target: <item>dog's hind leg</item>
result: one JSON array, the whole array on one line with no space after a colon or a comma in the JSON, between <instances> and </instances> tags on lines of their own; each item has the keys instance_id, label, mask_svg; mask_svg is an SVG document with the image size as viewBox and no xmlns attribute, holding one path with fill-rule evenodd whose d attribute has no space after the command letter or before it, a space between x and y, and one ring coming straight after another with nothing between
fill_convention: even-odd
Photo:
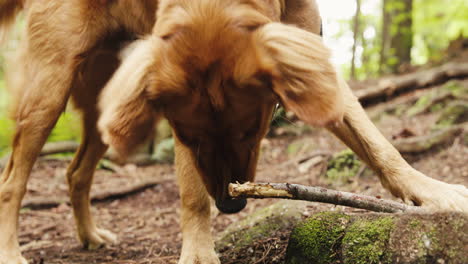
<instances>
[{"instance_id":1,"label":"dog's hind leg","mask_svg":"<svg viewBox=\"0 0 468 264\"><path fill-rule=\"evenodd\" d=\"M73 77L73 68L71 64L50 64L46 65L31 59L25 62L29 64L22 67L27 70L32 65L42 65L36 69L23 72L25 78L23 85L27 85L26 91L17 108L16 117L16 129L13 140L12 154L0 179L0 264L6 264L27 263L20 255L17 237L19 210L21 205L21 201L26 191L26 185L33 165L42 147L65 106L69 93L70 84Z\"/></svg>"},{"instance_id":2,"label":"dog's hind leg","mask_svg":"<svg viewBox=\"0 0 468 264\"><path fill-rule=\"evenodd\" d=\"M20 72L24 77L22 84L25 90L16 109L16 129L13 140L12 154L0 179L0 264L10 264L27 263L21 256L18 244L17 235L19 211L22 199L26 191L26 184L35 161L42 147L66 104L69 94L70 85L73 78L73 63L69 62L62 63L47 63L32 55L32 51L27 48L25 60Z\"/></svg>"},{"instance_id":3,"label":"dog's hind leg","mask_svg":"<svg viewBox=\"0 0 468 264\"><path fill-rule=\"evenodd\" d=\"M47 5L41 1L36 4L32 1L26 24L26 37L22 42L22 55L16 63L21 63L20 71L15 74L22 77L22 81L16 83L23 92L16 108L15 118L17 125L13 140L12 154L0 178L0 264L23 264L27 262L21 255L17 236L19 212L22 199L26 191L26 185L33 165L41 149L67 102L77 66L82 62L83 55L95 42L99 25L84 28L75 20L65 21L69 17L77 17L77 10L71 1L47 1ZM86 30L94 30L92 34Z\"/></svg>"},{"instance_id":4,"label":"dog's hind leg","mask_svg":"<svg viewBox=\"0 0 468 264\"><path fill-rule=\"evenodd\" d=\"M98 228L92 217L90 207L90 198L89 194L96 165L107 149L107 146L103 144L96 126L97 117L96 113L83 112L83 135L82 142L74 158L67 171L67 178L69 185L70 197L73 208L74 215L77 227L78 236L84 247L88 249L96 249L107 243L112 243L116 241L116 236L108 231Z\"/></svg>"},{"instance_id":5,"label":"dog's hind leg","mask_svg":"<svg viewBox=\"0 0 468 264\"><path fill-rule=\"evenodd\" d=\"M75 105L81 112L82 116L82 124L83 132L81 144L74 158L67 171L67 178L69 186L70 196L77 228L78 236L84 247L88 249L95 249L107 243L112 243L116 241L116 236L108 231L98 228L91 214L90 201L90 189L92 184L95 167L107 149L107 147L102 141L96 125L98 117L97 102L98 95L100 91L117 67L119 62L117 56L117 49L102 49L98 48L89 53L80 73L81 78L75 81L72 90L72 98Z\"/></svg>"},{"instance_id":6,"label":"dog's hind leg","mask_svg":"<svg viewBox=\"0 0 468 264\"><path fill-rule=\"evenodd\" d=\"M426 176L413 168L404 160L400 154L378 130L368 117L356 97L352 94L351 90L342 78L339 82L345 97L345 101L346 107L344 121L342 124L334 125L328 127L333 133L345 143L364 161L377 173L384 187L391 191L392 194L403 199L407 203L413 203L427 208L433 210L452 210L468 212L468 189L461 185L454 185L441 182Z\"/></svg>"},{"instance_id":7,"label":"dog's hind leg","mask_svg":"<svg viewBox=\"0 0 468 264\"><path fill-rule=\"evenodd\" d=\"M181 224L183 239L183 245L179 264L193 264L197 263L210 264L219 264L220 262L214 250L214 244L210 228L210 199L208 193L196 166L196 157L193 157L192 152L175 137L175 160L176 172L178 179L181 201Z\"/></svg>"}]
</instances>

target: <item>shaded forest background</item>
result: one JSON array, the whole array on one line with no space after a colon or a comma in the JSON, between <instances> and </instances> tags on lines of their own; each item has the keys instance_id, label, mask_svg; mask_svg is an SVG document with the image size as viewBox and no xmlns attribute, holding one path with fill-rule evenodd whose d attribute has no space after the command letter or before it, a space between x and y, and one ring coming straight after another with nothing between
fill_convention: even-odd
<instances>
[{"instance_id":1,"label":"shaded forest background","mask_svg":"<svg viewBox=\"0 0 468 264\"><path fill-rule=\"evenodd\" d=\"M337 50L345 50L351 59L337 65L348 79L357 80L375 79L384 75L395 74L412 71L423 65L435 65L440 64L454 56L461 46L467 45L468 29L468 6L464 0L354 0L347 2L347 6L354 1L354 16L347 18L335 19L331 20L324 16L324 38L327 43L333 42ZM0 157L9 151L9 147L15 123L9 119L7 113L9 99L6 91L4 77L5 58L16 49L22 26L22 19L19 19L17 29L10 41L2 47L2 55L0 62ZM61 117L55 129L49 138L48 142L67 141L78 141L80 137L80 126L79 117L73 111L72 107L68 107ZM326 2L319 0L319 5ZM340 30L327 31L332 28Z\"/></svg>"},{"instance_id":2,"label":"shaded forest background","mask_svg":"<svg viewBox=\"0 0 468 264\"><path fill-rule=\"evenodd\" d=\"M340 21L342 30L332 37L339 40L343 35L352 33L354 41L351 52L352 58L349 64L341 65L343 71L349 78L360 80L379 77L386 74L403 73L425 64L439 64L455 55L450 52L456 49L468 35L468 4L463 0L380 0L379 12L371 8L365 8L369 3L377 1L369 0L355 0L355 14L351 21L347 20Z\"/></svg>"}]
</instances>

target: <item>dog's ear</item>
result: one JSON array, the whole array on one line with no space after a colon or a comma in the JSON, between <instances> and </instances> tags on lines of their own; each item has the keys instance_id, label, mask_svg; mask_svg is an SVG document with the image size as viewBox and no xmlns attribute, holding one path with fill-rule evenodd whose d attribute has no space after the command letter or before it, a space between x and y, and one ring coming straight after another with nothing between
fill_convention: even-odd
<instances>
[{"instance_id":1,"label":"dog's ear","mask_svg":"<svg viewBox=\"0 0 468 264\"><path fill-rule=\"evenodd\" d=\"M156 72L154 64L155 55L159 40L152 38L139 40L127 47L123 53L122 64L106 85L99 98L99 109L101 114L98 123L98 128L105 143L111 146L117 151L120 156L124 157L134 148L148 138L152 131L157 114L152 106L148 95L153 83L151 76Z\"/></svg>"},{"instance_id":2,"label":"dog's ear","mask_svg":"<svg viewBox=\"0 0 468 264\"><path fill-rule=\"evenodd\" d=\"M278 23L269 23L259 28L253 32L253 45L260 74L266 75L270 78L273 90L279 97L285 107L296 114L299 118L312 125L323 126L328 124L342 121L344 110L343 96L336 72L330 61L331 53L324 45L319 36L298 28Z\"/></svg>"}]
</instances>

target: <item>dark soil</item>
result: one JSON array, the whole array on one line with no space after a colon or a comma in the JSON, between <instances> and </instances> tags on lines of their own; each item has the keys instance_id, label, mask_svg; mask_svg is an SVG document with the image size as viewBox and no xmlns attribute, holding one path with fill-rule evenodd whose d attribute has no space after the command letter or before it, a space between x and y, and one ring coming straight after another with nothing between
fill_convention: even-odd
<instances>
[{"instance_id":1,"label":"dark soil","mask_svg":"<svg viewBox=\"0 0 468 264\"><path fill-rule=\"evenodd\" d=\"M117 233L119 243L94 251L84 251L75 236L73 215L70 207L65 203L52 209L40 210L23 209L20 218L20 242L25 257L32 263L67 263L72 264L87 263L145 263L160 264L177 263L181 248L181 234L179 228L179 195L172 165L155 165L142 168L127 166L123 172L115 173L101 169L97 171L93 188L100 191L134 183L149 177L156 177L161 183L154 187L123 198L97 203L93 205L94 214L100 226ZM257 182L285 182L327 187L387 198L391 198L390 194L382 188L376 176L367 170L358 177L349 179L345 184L336 185L321 177L325 164L321 163L301 171L297 163L289 161L311 152L319 150L334 152L345 149L343 145L325 130L313 129L298 136L284 136L269 138L264 141L261 160L258 169ZM447 182L468 185L468 147L463 136L459 136L449 144L421 155L406 157L415 167L430 176ZM65 179L66 160L39 160L35 167L28 186L28 192L25 199L45 199L56 198L67 202L67 187ZM220 254L223 263L281 263L286 248L289 230L285 230L272 237L266 237L242 255L230 255L230 250L222 250ZM424 133L434 120L431 113L410 118L389 116L381 118L378 125L389 139L406 129L410 129L417 134ZM268 200L250 200L246 209L235 215L222 215L213 205L213 233L216 237L230 224L257 210L276 201ZM321 211L330 210L356 210L315 203L311 203L305 216ZM291 153L287 146L293 142L304 142L299 145L308 146Z\"/></svg>"}]
</instances>

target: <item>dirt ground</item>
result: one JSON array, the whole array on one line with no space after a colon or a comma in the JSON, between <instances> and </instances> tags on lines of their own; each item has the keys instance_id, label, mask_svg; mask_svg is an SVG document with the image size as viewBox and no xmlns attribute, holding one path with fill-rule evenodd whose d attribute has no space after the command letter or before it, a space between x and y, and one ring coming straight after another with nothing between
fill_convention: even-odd
<instances>
[{"instance_id":1,"label":"dirt ground","mask_svg":"<svg viewBox=\"0 0 468 264\"><path fill-rule=\"evenodd\" d=\"M181 248L181 234L179 228L179 196L173 166L165 164L141 167L127 166L117 173L102 169L97 170L93 192L97 192L131 184L149 178L160 179L160 184L133 195L93 204L94 214L99 225L118 234L118 243L95 251L84 251L75 236L73 215L70 208L66 203L54 208L42 210L22 209L20 219L20 243L25 256L32 264L47 263L67 263L71 264L90 263L135 263L158 264L177 263ZM321 163L305 169L292 160L315 151L329 151L333 153L346 148L326 130L312 129L297 135L286 135L271 137L264 141L257 177L257 182L285 182L327 187L387 198L391 198L390 194L382 188L376 176L368 170L342 184L332 184L321 176L325 164ZM424 154L406 157L413 166L430 176L447 182L468 185L468 147L463 136L457 136L450 143ZM56 199L67 202L67 187L64 175L67 163L61 160L41 159L36 164L28 186L28 192L25 199ZM245 256L231 256L226 249L219 254L224 263L281 263L287 243L287 229L285 232L261 241ZM430 113L413 117L402 117L386 116L380 119L378 126L388 138L397 137L402 130L410 128L415 134L424 133L434 120ZM273 200L250 200L248 206L241 213L233 215L222 215L213 205L213 233L215 237L230 224L265 206L277 202ZM324 210L346 210L335 206L311 203L305 215ZM292 142L301 147L291 151ZM301 125L297 123L296 128L301 131ZM414 93L406 96L421 96ZM258 257L254 260L250 259L253 255ZM372 107L368 112L377 111Z\"/></svg>"}]
</instances>

